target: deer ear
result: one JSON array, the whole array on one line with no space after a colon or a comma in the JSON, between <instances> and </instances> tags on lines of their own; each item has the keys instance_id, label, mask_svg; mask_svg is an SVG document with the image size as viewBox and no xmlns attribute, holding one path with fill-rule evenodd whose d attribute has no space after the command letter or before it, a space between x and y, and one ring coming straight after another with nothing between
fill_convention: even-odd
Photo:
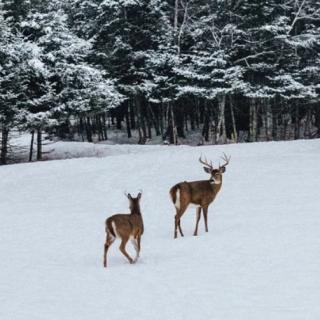
<instances>
[{"instance_id":1,"label":"deer ear","mask_svg":"<svg viewBox=\"0 0 320 320\"><path fill-rule=\"evenodd\" d=\"M211 169L206 167L203 167L204 171L207 173L211 174Z\"/></svg>"},{"instance_id":2,"label":"deer ear","mask_svg":"<svg viewBox=\"0 0 320 320\"><path fill-rule=\"evenodd\" d=\"M132 200L132 197L130 193L129 192L127 196L129 200Z\"/></svg>"},{"instance_id":3,"label":"deer ear","mask_svg":"<svg viewBox=\"0 0 320 320\"><path fill-rule=\"evenodd\" d=\"M220 167L220 172L223 173L227 170L225 169L227 168L223 167L221 169Z\"/></svg>"},{"instance_id":4,"label":"deer ear","mask_svg":"<svg viewBox=\"0 0 320 320\"><path fill-rule=\"evenodd\" d=\"M140 201L142 194L140 191L137 196L137 197Z\"/></svg>"}]
</instances>

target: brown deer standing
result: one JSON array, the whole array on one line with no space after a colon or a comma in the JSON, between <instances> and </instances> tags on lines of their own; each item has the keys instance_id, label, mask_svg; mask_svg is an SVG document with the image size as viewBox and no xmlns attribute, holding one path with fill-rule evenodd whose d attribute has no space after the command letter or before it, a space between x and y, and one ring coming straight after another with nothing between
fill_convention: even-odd
<instances>
[{"instance_id":1,"label":"brown deer standing","mask_svg":"<svg viewBox=\"0 0 320 320\"><path fill-rule=\"evenodd\" d=\"M140 252L141 246L141 237L144 231L143 221L140 208L141 191L136 198L133 197L129 194L126 195L129 200L131 214L116 214L108 218L105 223L106 237L106 241L104 247L104 267L107 267L107 254L108 250L117 237L121 239L121 243L119 248L125 257L129 260L130 264L134 263L138 260ZM136 256L133 260L130 256L126 251L125 247L129 239L131 240L136 252Z\"/></svg>"},{"instance_id":2,"label":"brown deer standing","mask_svg":"<svg viewBox=\"0 0 320 320\"><path fill-rule=\"evenodd\" d=\"M212 162L209 164L207 160L203 161L200 156L199 160L204 166L205 164L204 170L211 175L210 179L206 180L187 182L182 182L177 184L170 189L170 195L176 209L175 221L174 238L177 238L177 229L179 229L180 235L183 236L183 234L180 223L181 218L190 203L197 206L197 210L196 225L194 235L196 236L198 232L198 225L201 215L201 208L203 211L205 226L205 231L208 232L208 225L207 221L208 207L214 200L221 188L222 184L222 174L226 171L226 167L229 163L231 157L228 158L224 153L223 160L226 162L217 169L213 168Z\"/></svg>"}]
</instances>

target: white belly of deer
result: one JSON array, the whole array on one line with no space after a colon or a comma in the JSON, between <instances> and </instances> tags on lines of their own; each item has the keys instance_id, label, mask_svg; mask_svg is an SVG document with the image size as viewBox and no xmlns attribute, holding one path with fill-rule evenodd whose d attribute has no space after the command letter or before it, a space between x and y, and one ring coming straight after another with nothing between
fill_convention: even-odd
<instances>
[{"instance_id":1,"label":"white belly of deer","mask_svg":"<svg viewBox=\"0 0 320 320\"><path fill-rule=\"evenodd\" d=\"M192 203L189 203L188 208L187 206L188 210L190 208L196 208L200 207L200 205Z\"/></svg>"}]
</instances>

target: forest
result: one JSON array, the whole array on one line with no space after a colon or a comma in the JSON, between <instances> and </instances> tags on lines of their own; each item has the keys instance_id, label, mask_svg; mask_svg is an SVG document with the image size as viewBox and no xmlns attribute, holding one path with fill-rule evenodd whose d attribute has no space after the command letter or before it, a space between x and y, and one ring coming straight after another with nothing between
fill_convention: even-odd
<instances>
[{"instance_id":1,"label":"forest","mask_svg":"<svg viewBox=\"0 0 320 320\"><path fill-rule=\"evenodd\" d=\"M164 143L179 144L193 132L200 132L199 145L279 140L320 138L320 2L314 0L105 0L0 0L0 165L13 161L10 139L13 132L30 132L31 146L36 145L36 159L41 160L44 135L56 140L97 142L107 140L111 130L123 130L129 139L136 135L138 143L144 144L158 135Z\"/></svg>"}]
</instances>

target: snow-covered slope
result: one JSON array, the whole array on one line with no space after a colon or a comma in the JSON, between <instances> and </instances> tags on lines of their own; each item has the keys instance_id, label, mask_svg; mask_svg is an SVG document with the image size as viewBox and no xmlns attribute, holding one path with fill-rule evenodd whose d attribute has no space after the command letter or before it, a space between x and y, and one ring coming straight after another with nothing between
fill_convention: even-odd
<instances>
[{"instance_id":1,"label":"snow-covered slope","mask_svg":"<svg viewBox=\"0 0 320 320\"><path fill-rule=\"evenodd\" d=\"M306 141L199 147L178 147L164 146L145 153L146 148L135 153L116 155L104 158L87 158L15 165L0 168L0 214L0 320L38 320L193 319L253 320L272 319L320 319L320 205L319 188L320 166L320 140ZM216 200L209 208L209 233L205 233L201 219L199 237L192 237L195 221L195 209L190 207L183 217L182 226L186 236L173 240L174 209L167 190L178 181L207 178L197 159L201 153L217 163L223 151L233 156L225 174L222 189ZM142 207L145 225L140 261L130 266L118 249L118 242L109 250L109 269L102 268L105 217L117 212L127 212L128 202L122 192L136 193L143 188Z\"/></svg>"}]
</instances>

